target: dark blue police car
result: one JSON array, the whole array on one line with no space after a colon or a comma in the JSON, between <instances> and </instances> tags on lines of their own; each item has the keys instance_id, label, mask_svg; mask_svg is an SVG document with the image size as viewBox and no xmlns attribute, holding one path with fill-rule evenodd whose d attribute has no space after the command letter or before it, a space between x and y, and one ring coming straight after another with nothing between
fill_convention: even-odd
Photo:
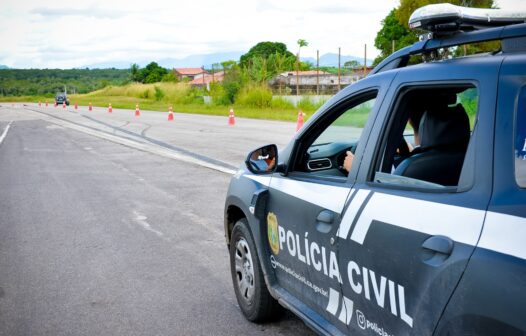
<instances>
[{"instance_id":1,"label":"dark blue police car","mask_svg":"<svg viewBox=\"0 0 526 336\"><path fill-rule=\"evenodd\" d=\"M524 16L492 10L475 10L446 5L430 5L417 10L411 18L410 25L430 32L422 40L393 54L376 67L371 75L339 92L310 119L287 147L278 152L275 145L264 146L249 154L245 164L232 179L225 204L225 228L235 293L242 312L250 321L261 322L280 314L282 306L292 311L319 334L331 335L525 335L526 326L526 27ZM447 51L462 45L494 40L501 42L500 51L469 57L447 57ZM425 57L425 63L412 65L411 57ZM344 168L346 158L353 163Z\"/></svg>"}]
</instances>

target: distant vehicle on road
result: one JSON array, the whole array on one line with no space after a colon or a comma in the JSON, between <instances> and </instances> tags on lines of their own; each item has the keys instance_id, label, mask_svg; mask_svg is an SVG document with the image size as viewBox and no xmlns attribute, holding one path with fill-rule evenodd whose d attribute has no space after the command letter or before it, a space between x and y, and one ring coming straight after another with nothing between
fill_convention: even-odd
<instances>
[{"instance_id":1,"label":"distant vehicle on road","mask_svg":"<svg viewBox=\"0 0 526 336\"><path fill-rule=\"evenodd\" d=\"M318 110L279 153L276 144L267 145L248 154L245 163L232 178L225 204L225 228L234 290L240 309L249 321L261 322L279 315L282 306L293 312L320 335L479 335L526 335L526 263L526 30L525 15L508 14L494 9L472 9L443 4L423 7L411 16L409 25L426 31L421 40L394 53L374 68L369 76L343 89ZM490 40L500 41L500 51L467 57L449 57L446 49ZM409 59L421 55L427 62L413 65Z\"/></svg>"},{"instance_id":2,"label":"distant vehicle on road","mask_svg":"<svg viewBox=\"0 0 526 336\"><path fill-rule=\"evenodd\" d=\"M69 106L70 102L68 98L67 97L66 93L58 93L55 98L55 103L59 105L64 103Z\"/></svg>"}]
</instances>

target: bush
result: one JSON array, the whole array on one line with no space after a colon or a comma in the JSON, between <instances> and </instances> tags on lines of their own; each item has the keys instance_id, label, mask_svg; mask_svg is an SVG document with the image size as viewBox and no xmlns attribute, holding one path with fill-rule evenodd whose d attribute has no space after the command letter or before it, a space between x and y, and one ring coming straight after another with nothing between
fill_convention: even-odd
<instances>
[{"instance_id":1,"label":"bush","mask_svg":"<svg viewBox=\"0 0 526 336\"><path fill-rule=\"evenodd\" d=\"M289 101L281 97L279 97L272 99L271 104L271 106L274 108L285 109L294 109L294 104Z\"/></svg>"},{"instance_id":2,"label":"bush","mask_svg":"<svg viewBox=\"0 0 526 336\"><path fill-rule=\"evenodd\" d=\"M157 101L161 101L161 99L165 96L162 90L157 86L154 87L155 93L155 100Z\"/></svg>"},{"instance_id":3,"label":"bush","mask_svg":"<svg viewBox=\"0 0 526 336\"><path fill-rule=\"evenodd\" d=\"M217 105L228 105L232 103L226 93L226 91L222 85L218 83L211 83L210 86L210 95L212 98L214 104Z\"/></svg>"},{"instance_id":4,"label":"bush","mask_svg":"<svg viewBox=\"0 0 526 336\"><path fill-rule=\"evenodd\" d=\"M305 111L312 111L316 110L316 106L311 100L308 96L303 96L299 102L298 101L297 107Z\"/></svg>"},{"instance_id":5,"label":"bush","mask_svg":"<svg viewBox=\"0 0 526 336\"><path fill-rule=\"evenodd\" d=\"M238 103L245 106L250 107L266 108L271 106L272 96L272 92L265 86L255 86L251 87L247 87L238 95L237 100Z\"/></svg>"},{"instance_id":6,"label":"bush","mask_svg":"<svg viewBox=\"0 0 526 336\"><path fill-rule=\"evenodd\" d=\"M139 95L139 98L145 98L145 99L149 98L150 92L150 91L151 90L147 89L143 91L142 94Z\"/></svg>"}]
</instances>

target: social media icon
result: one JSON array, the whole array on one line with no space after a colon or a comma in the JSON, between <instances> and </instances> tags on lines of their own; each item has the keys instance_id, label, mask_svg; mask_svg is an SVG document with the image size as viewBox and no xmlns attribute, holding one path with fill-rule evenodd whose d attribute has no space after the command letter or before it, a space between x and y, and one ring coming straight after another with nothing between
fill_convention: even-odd
<instances>
[{"instance_id":1,"label":"social media icon","mask_svg":"<svg viewBox=\"0 0 526 336\"><path fill-rule=\"evenodd\" d=\"M276 261L273 255L270 256L271 266L275 269L276 267Z\"/></svg>"},{"instance_id":2,"label":"social media icon","mask_svg":"<svg viewBox=\"0 0 526 336\"><path fill-rule=\"evenodd\" d=\"M357 321L358 325L361 329L365 329L366 327L366 320L364 315L360 310L356 310Z\"/></svg>"}]
</instances>

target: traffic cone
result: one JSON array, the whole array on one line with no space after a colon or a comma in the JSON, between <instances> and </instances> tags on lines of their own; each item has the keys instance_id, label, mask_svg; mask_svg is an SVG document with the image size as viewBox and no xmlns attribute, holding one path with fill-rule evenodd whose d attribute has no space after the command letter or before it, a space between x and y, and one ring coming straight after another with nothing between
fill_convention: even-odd
<instances>
[{"instance_id":1,"label":"traffic cone","mask_svg":"<svg viewBox=\"0 0 526 336\"><path fill-rule=\"evenodd\" d=\"M112 105L110 102L108 108L108 113L112 113Z\"/></svg>"},{"instance_id":2,"label":"traffic cone","mask_svg":"<svg viewBox=\"0 0 526 336\"><path fill-rule=\"evenodd\" d=\"M41 101L38 102L38 107L41 107Z\"/></svg>"},{"instance_id":3,"label":"traffic cone","mask_svg":"<svg viewBox=\"0 0 526 336\"><path fill-rule=\"evenodd\" d=\"M297 123L296 132L300 130L303 126L304 122L304 115L303 111L299 110L298 114Z\"/></svg>"},{"instance_id":4,"label":"traffic cone","mask_svg":"<svg viewBox=\"0 0 526 336\"><path fill-rule=\"evenodd\" d=\"M140 115L139 104L136 104L135 115L136 117L140 117Z\"/></svg>"},{"instance_id":5,"label":"traffic cone","mask_svg":"<svg viewBox=\"0 0 526 336\"><path fill-rule=\"evenodd\" d=\"M62 105L63 109L67 108L66 107L66 103L64 101Z\"/></svg>"},{"instance_id":6,"label":"traffic cone","mask_svg":"<svg viewBox=\"0 0 526 336\"><path fill-rule=\"evenodd\" d=\"M74 107L76 111L78 108L78 103L75 103Z\"/></svg>"},{"instance_id":7,"label":"traffic cone","mask_svg":"<svg viewBox=\"0 0 526 336\"><path fill-rule=\"evenodd\" d=\"M92 104L93 103L89 102L88 111L92 111Z\"/></svg>"},{"instance_id":8,"label":"traffic cone","mask_svg":"<svg viewBox=\"0 0 526 336\"><path fill-rule=\"evenodd\" d=\"M173 121L174 119L172 106L169 107L168 121Z\"/></svg>"},{"instance_id":9,"label":"traffic cone","mask_svg":"<svg viewBox=\"0 0 526 336\"><path fill-rule=\"evenodd\" d=\"M233 126L235 125L235 117L233 108L232 108L229 110L228 125Z\"/></svg>"}]
</instances>

